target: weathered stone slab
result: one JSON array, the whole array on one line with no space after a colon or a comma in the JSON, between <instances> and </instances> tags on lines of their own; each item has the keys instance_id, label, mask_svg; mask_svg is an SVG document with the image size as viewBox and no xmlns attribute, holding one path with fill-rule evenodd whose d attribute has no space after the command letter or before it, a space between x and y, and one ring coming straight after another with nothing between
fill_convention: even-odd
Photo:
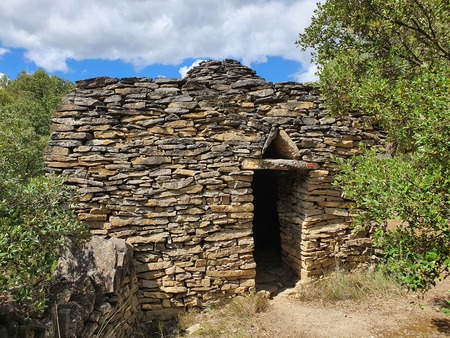
<instances>
[{"instance_id":1,"label":"weathered stone slab","mask_svg":"<svg viewBox=\"0 0 450 338\"><path fill-rule=\"evenodd\" d=\"M245 159L242 163L242 170L261 170L265 169L278 170L309 170L316 169L320 166L318 164L297 160L273 159Z\"/></svg>"}]
</instances>

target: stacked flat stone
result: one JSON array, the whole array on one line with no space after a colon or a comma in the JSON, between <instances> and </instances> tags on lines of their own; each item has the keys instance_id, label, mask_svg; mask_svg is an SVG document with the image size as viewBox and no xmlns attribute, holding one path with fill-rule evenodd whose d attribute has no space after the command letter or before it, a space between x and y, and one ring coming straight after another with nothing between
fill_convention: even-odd
<instances>
[{"instance_id":1,"label":"stacked flat stone","mask_svg":"<svg viewBox=\"0 0 450 338\"><path fill-rule=\"evenodd\" d=\"M272 84L255 75L254 71L233 60L205 62L190 71L184 79L112 78L98 78L77 82L77 88L65 98L53 117L53 133L46 154L48 172L66 175L68 183L78 186L81 194L77 207L78 217L89 225L94 235L123 238L133 247L139 286L138 299L147 319L171 316L185 307L202 306L221 298L247 292L255 287L256 264L254 260L252 184L254 170L275 169L279 178L278 206L283 260L304 280L316 276L339 260L352 266L369 261L371 242L368 232L351 231L350 201L341 198L341 191L331 185L336 158L355 155L362 143L369 146L380 143L380 133L374 131L365 117L355 115L339 119L328 116L316 87L292 82ZM275 147L276 159L267 158L270 147Z\"/></svg>"}]
</instances>

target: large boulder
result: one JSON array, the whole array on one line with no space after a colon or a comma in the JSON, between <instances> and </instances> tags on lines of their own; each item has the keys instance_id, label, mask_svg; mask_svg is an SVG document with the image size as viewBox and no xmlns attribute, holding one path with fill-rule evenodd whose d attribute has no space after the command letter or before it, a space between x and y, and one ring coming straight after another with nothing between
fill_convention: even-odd
<instances>
[{"instance_id":1,"label":"large boulder","mask_svg":"<svg viewBox=\"0 0 450 338\"><path fill-rule=\"evenodd\" d=\"M52 277L52 283L50 293L50 306L47 311L47 335L52 336L57 332L62 337L82 336L86 326L91 327L99 326L103 323L95 323L104 312L97 310L105 308L105 304L118 307L117 300L120 289L123 284L124 278L134 273L134 267L131 247L126 244L124 240L115 238L109 239L104 239L100 237L92 237L90 241L86 243L80 248L70 247L60 259Z\"/></svg>"}]
</instances>

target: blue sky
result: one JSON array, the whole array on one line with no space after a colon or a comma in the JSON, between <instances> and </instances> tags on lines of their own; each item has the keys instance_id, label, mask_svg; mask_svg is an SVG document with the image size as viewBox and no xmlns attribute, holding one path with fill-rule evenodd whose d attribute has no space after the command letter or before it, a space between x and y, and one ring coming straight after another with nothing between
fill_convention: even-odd
<instances>
[{"instance_id":1,"label":"blue sky","mask_svg":"<svg viewBox=\"0 0 450 338\"><path fill-rule=\"evenodd\" d=\"M233 58L255 70L257 74L272 82L291 81L307 82L315 80L315 66L311 65L309 53L301 51L295 44L298 35L309 23L317 0L109 0L0 0L0 72L14 79L22 70L31 73L40 68L71 81L100 76L123 77L137 76L148 77L182 77L188 69L202 60Z\"/></svg>"}]
</instances>

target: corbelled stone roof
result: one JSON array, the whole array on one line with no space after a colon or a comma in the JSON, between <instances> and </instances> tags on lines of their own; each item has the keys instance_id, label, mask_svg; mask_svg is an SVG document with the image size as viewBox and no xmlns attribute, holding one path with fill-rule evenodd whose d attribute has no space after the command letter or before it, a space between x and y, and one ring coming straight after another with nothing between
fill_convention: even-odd
<instances>
[{"instance_id":1,"label":"corbelled stone roof","mask_svg":"<svg viewBox=\"0 0 450 338\"><path fill-rule=\"evenodd\" d=\"M264 81L261 77L257 76L255 71L234 60L227 59L221 62L212 60L200 62L199 66L193 68L187 73L186 78L200 82L210 82L219 79L228 83L232 83L246 79L258 79Z\"/></svg>"}]
</instances>

